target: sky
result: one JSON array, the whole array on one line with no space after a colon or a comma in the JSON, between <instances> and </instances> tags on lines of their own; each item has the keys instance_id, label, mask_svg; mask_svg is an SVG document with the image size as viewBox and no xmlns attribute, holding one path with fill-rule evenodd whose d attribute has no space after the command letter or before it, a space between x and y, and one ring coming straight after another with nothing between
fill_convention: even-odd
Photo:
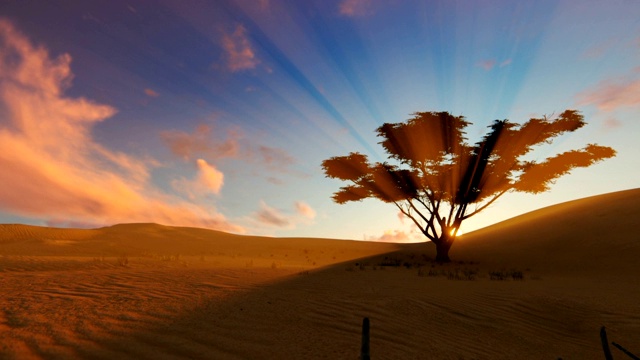
<instances>
[{"instance_id":1,"label":"sky","mask_svg":"<svg viewBox=\"0 0 640 360\"><path fill-rule=\"evenodd\" d=\"M153 222L168 225L203 227L242 234L410 242L426 240L394 206L371 199L339 205L330 199L343 183L323 176L322 160L358 151L377 162L387 159L374 130L380 125L405 121L418 111L447 111L473 122L467 132L470 144L479 140L493 120L506 119L518 123L576 108L583 114L588 125L536 150L532 158L538 160L591 143L614 147L618 156L585 169L578 169L557 181L547 193L537 195L508 193L487 210L464 222L460 231L465 233L538 208L593 195L640 187L640 0L531 1L280 0L155 1L145 0L92 1L0 0L0 222L62 227L98 227L131 222Z\"/></svg>"}]
</instances>

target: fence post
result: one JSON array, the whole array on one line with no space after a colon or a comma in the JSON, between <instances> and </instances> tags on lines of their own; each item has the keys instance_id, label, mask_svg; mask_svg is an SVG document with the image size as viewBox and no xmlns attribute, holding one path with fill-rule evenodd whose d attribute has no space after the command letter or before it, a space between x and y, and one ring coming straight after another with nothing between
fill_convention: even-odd
<instances>
[{"instance_id":1,"label":"fence post","mask_svg":"<svg viewBox=\"0 0 640 360\"><path fill-rule=\"evenodd\" d=\"M613 360L613 359L608 343L605 327L603 326L602 325L600 333L601 341L606 360Z\"/></svg>"},{"instance_id":2,"label":"fence post","mask_svg":"<svg viewBox=\"0 0 640 360\"><path fill-rule=\"evenodd\" d=\"M366 316L363 320L362 329L362 336L360 356L360 360L370 360L370 325L369 320Z\"/></svg>"}]
</instances>

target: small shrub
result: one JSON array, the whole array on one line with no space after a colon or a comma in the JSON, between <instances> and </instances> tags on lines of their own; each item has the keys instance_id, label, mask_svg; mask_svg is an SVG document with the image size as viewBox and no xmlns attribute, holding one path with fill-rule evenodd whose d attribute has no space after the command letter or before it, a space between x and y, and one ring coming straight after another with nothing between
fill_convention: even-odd
<instances>
[{"instance_id":1,"label":"small shrub","mask_svg":"<svg viewBox=\"0 0 640 360\"><path fill-rule=\"evenodd\" d=\"M124 267L128 266L129 262L128 257L127 255L122 255L117 258L117 262L119 266L123 266Z\"/></svg>"},{"instance_id":2,"label":"small shrub","mask_svg":"<svg viewBox=\"0 0 640 360\"><path fill-rule=\"evenodd\" d=\"M476 269L476 270L464 268L463 273L465 280L470 280L468 281L474 280L479 271L479 270Z\"/></svg>"},{"instance_id":3,"label":"small shrub","mask_svg":"<svg viewBox=\"0 0 640 360\"><path fill-rule=\"evenodd\" d=\"M398 258L394 258L385 256L385 257L378 265L382 267L387 266L395 267L399 267L402 263L402 260Z\"/></svg>"},{"instance_id":4,"label":"small shrub","mask_svg":"<svg viewBox=\"0 0 640 360\"><path fill-rule=\"evenodd\" d=\"M348 266L344 269L347 271L353 272L354 270L355 272L355 267L351 265Z\"/></svg>"},{"instance_id":5,"label":"small shrub","mask_svg":"<svg viewBox=\"0 0 640 360\"><path fill-rule=\"evenodd\" d=\"M460 276L460 272L458 268L457 268L453 271L448 271L447 275L447 279L450 280L460 280L463 278Z\"/></svg>"},{"instance_id":6,"label":"small shrub","mask_svg":"<svg viewBox=\"0 0 640 360\"><path fill-rule=\"evenodd\" d=\"M496 280L501 281L509 279L516 280L524 280L524 275L522 271L520 270L513 269L508 271L506 270L495 271L491 271L489 272L490 278L490 280Z\"/></svg>"},{"instance_id":7,"label":"small shrub","mask_svg":"<svg viewBox=\"0 0 640 360\"><path fill-rule=\"evenodd\" d=\"M512 270L510 273L511 276L513 280L520 280L520 281L524 280L524 276L522 271L516 270Z\"/></svg>"}]
</instances>

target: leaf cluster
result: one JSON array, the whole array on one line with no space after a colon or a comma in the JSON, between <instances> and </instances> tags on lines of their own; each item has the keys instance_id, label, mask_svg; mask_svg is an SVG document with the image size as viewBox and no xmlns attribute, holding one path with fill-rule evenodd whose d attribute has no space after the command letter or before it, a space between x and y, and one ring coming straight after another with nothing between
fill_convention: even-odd
<instances>
[{"instance_id":1,"label":"leaf cluster","mask_svg":"<svg viewBox=\"0 0 640 360\"><path fill-rule=\"evenodd\" d=\"M589 166L601 160L615 156L614 149L590 143L582 149L565 152L539 162L522 160L538 145L549 144L560 135L577 130L585 125L583 117L577 110L566 110L554 119L545 118L533 118L521 125L504 120L496 120L490 125L487 134L474 145L468 145L465 130L470 123L462 116L454 116L447 112L420 112L404 123L385 123L376 130L390 161L394 161L397 165L387 163L370 163L365 155L356 152L324 160L322 166L327 177L334 178L349 182L332 196L338 204L368 198L376 198L385 202L420 201L430 212L436 211L441 201L453 206L485 202L492 202L507 191L537 193L546 191L555 180L575 168Z\"/></svg>"}]
</instances>

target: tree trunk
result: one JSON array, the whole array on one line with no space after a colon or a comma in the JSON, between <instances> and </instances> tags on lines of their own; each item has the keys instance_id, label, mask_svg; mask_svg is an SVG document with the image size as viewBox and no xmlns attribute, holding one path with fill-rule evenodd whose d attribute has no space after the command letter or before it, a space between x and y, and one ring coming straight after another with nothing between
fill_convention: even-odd
<instances>
[{"instance_id":1,"label":"tree trunk","mask_svg":"<svg viewBox=\"0 0 640 360\"><path fill-rule=\"evenodd\" d=\"M453 242L448 236L444 236L439 239L439 242L435 242L436 246L436 261L442 263L447 263L451 261L448 254Z\"/></svg>"}]
</instances>

